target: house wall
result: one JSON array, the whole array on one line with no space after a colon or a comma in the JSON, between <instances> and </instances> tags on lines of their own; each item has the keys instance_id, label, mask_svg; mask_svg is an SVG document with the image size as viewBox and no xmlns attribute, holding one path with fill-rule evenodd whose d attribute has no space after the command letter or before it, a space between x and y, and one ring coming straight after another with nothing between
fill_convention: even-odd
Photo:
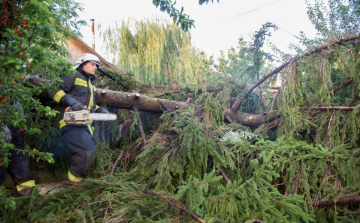
<instances>
[{"instance_id":1,"label":"house wall","mask_svg":"<svg viewBox=\"0 0 360 223\"><path fill-rule=\"evenodd\" d=\"M71 55L67 58L66 58L70 63L74 64L78 58L78 57L84 53L89 52L87 47L79 43L80 42L73 39L71 39L67 41L68 45L65 45L65 49L66 47L70 54Z\"/></svg>"}]
</instances>

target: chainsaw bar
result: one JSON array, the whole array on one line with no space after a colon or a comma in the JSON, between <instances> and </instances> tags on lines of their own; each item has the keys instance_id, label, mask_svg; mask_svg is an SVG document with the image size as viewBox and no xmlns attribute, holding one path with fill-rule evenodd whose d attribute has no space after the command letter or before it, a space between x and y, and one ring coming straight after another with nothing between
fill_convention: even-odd
<instances>
[{"instance_id":1,"label":"chainsaw bar","mask_svg":"<svg viewBox=\"0 0 360 223\"><path fill-rule=\"evenodd\" d=\"M108 121L115 120L117 119L117 115L116 114L100 113L91 113L89 114L89 118L90 120L99 121Z\"/></svg>"},{"instance_id":2,"label":"chainsaw bar","mask_svg":"<svg viewBox=\"0 0 360 223\"><path fill-rule=\"evenodd\" d=\"M116 114L100 113L91 113L89 112L91 111L83 109L85 110L75 111L66 111L64 114L64 119L65 123L69 125L84 126L88 125L90 122L90 120L99 121L109 121L118 119Z\"/></svg>"}]
</instances>

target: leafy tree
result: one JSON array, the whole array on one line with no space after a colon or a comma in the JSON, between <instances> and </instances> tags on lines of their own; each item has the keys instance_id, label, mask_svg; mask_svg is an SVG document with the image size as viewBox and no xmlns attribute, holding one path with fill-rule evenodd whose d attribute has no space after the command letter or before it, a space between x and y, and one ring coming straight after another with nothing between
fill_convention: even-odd
<instances>
[{"instance_id":1,"label":"leafy tree","mask_svg":"<svg viewBox=\"0 0 360 223\"><path fill-rule=\"evenodd\" d=\"M27 134L40 135L41 131L38 127L42 125L38 123L31 125L32 120L32 114L35 113L38 121L43 122L54 116L56 113L48 107L44 107L36 97L42 91L49 88L49 85L38 87L24 85L22 81L27 75L32 75L41 74L45 76L43 77L56 79L61 74L71 74L71 64L64 59L67 53L63 45L68 38L74 38L78 32L71 29L77 29L79 25L84 24L82 21L76 21L77 15L76 10L81 8L78 3L72 0L18 0L14 1L6 0L0 0L1 21L0 26L0 95L2 102L0 105L1 115L0 130L5 125L11 125L25 130ZM53 161L50 154L45 155L34 149L27 149L31 156L42 156L49 162ZM12 145L5 142L4 138L0 137L0 154L5 154ZM21 117L20 110L9 105L16 101L20 102L25 110L25 117ZM2 161L6 164L8 161L6 155Z\"/></svg>"},{"instance_id":2,"label":"leafy tree","mask_svg":"<svg viewBox=\"0 0 360 223\"><path fill-rule=\"evenodd\" d=\"M326 38L334 39L339 38L343 38L347 36L357 35L360 30L359 17L360 19L360 2L356 0L316 0L313 4L307 1L308 9L308 15L310 20L318 31L321 37Z\"/></svg>"},{"instance_id":3,"label":"leafy tree","mask_svg":"<svg viewBox=\"0 0 360 223\"><path fill-rule=\"evenodd\" d=\"M206 85L200 80L206 80L206 75L212 71L203 63L206 59L205 54L200 52L192 47L190 41L191 36L189 32L185 32L174 24L166 24L159 20L149 21L151 20L143 20L133 23L124 21L120 24L116 23L114 27L106 29L103 33L103 38L106 43L106 50L115 56L114 63L118 66L133 74L140 82L150 84L167 85L173 89L177 89L187 87L195 90L200 89Z\"/></svg>"}]
</instances>

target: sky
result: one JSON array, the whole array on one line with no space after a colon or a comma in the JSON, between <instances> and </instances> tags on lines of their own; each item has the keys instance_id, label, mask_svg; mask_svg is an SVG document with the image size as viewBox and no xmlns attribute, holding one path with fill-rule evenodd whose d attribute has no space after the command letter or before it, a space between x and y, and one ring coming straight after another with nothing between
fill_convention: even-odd
<instances>
[{"instance_id":1,"label":"sky","mask_svg":"<svg viewBox=\"0 0 360 223\"><path fill-rule=\"evenodd\" d=\"M268 40L277 46L281 51L290 52L288 49L289 44L298 42L293 36L299 34L301 30L310 38L315 37L315 30L307 17L305 0L222 0L218 3L216 0L212 3L201 5L198 4L199 0L177 0L176 8L180 10L182 5L184 8L184 12L189 15L191 19L195 20L195 27L190 30L192 38L192 46L197 48L205 52L207 56L213 55L216 59L220 54L221 50L225 52L232 47L236 47L238 43L238 39L242 37L247 41L251 41L251 36L263 26L267 22L271 22L280 28L276 31L272 31L272 35ZM111 61L106 55L103 49L101 38L99 36L100 31L96 28L100 23L103 28L115 23L113 21L120 21L129 19L140 20L144 18L162 18L168 21L171 21L168 14L162 12L152 4L152 0L78 0L76 1L83 4L84 11L79 13L79 19L87 21L88 25L81 28L82 38L89 46L92 46L92 36L90 19L95 19L95 43L96 49L102 56Z\"/></svg>"}]
</instances>

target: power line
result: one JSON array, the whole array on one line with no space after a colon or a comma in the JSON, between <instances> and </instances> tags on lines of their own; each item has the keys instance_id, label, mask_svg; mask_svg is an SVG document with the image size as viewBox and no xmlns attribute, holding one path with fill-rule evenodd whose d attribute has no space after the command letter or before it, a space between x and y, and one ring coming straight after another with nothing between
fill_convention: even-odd
<instances>
[{"instance_id":1,"label":"power line","mask_svg":"<svg viewBox=\"0 0 360 223\"><path fill-rule=\"evenodd\" d=\"M284 0L280 0L269 4L266 3L261 6L260 6L256 8L242 13L228 18L218 21L212 24L212 25L215 24L222 22L238 17L252 12L265 7L275 4Z\"/></svg>"},{"instance_id":2,"label":"power line","mask_svg":"<svg viewBox=\"0 0 360 223\"><path fill-rule=\"evenodd\" d=\"M267 2L260 6L256 8L242 13L225 19L215 22L214 23L203 26L200 28L198 28L198 30L204 28L211 26L213 26L215 24L223 22L240 16L251 13L252 12L260 9L277 3L282 1L284 0L278 0L278 1L268 4L270 2ZM215 30L212 30L212 32L218 32L220 30L225 28L225 26L223 26ZM199 38L202 39L203 39L204 36L208 36L208 34L203 34L203 36Z\"/></svg>"}]
</instances>

